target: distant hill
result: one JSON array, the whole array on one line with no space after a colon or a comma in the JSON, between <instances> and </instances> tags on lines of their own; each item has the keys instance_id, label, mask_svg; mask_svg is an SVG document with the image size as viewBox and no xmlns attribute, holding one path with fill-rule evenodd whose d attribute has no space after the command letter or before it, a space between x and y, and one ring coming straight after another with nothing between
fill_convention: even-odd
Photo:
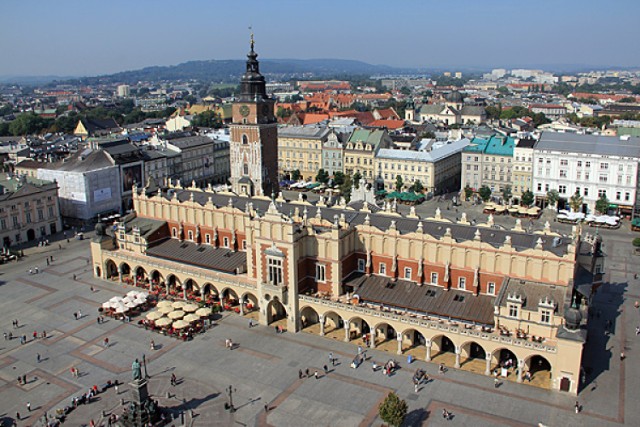
<instances>
[{"instance_id":1,"label":"distant hill","mask_svg":"<svg viewBox=\"0 0 640 427\"><path fill-rule=\"evenodd\" d=\"M240 77L245 70L245 60L204 60L202 61L191 61L171 66L152 66L141 69L94 77L87 77L76 79L86 84L105 83L135 83L139 81L187 80L194 79L204 81L237 82ZM266 75L279 75L287 77L324 77L346 75L369 75L374 74L412 72L416 70L397 68L384 65L373 65L363 62L354 60L324 59L299 60L293 59L261 59L260 64L261 72Z\"/></svg>"}]
</instances>

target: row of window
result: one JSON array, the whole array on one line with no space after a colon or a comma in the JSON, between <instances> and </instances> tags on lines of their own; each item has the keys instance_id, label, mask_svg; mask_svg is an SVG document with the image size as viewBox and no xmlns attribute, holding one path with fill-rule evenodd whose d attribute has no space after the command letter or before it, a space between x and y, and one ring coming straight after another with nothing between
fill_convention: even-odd
<instances>
[{"instance_id":1,"label":"row of window","mask_svg":"<svg viewBox=\"0 0 640 427\"><path fill-rule=\"evenodd\" d=\"M230 242L228 237L223 237L222 246L224 248L230 248ZM191 241L195 241L194 238L194 234L192 230L188 230L187 235L187 240ZM211 234L205 234L205 244L211 244ZM178 232L177 228L173 227L172 230L172 238L178 238ZM246 251L246 240L242 240L242 249ZM124 234L121 234L121 239L124 240Z\"/></svg>"},{"instance_id":2,"label":"row of window","mask_svg":"<svg viewBox=\"0 0 640 427\"><path fill-rule=\"evenodd\" d=\"M520 315L520 310L521 308L519 304L511 303L508 306L508 317L515 319L519 319ZM539 311L540 315L540 323L549 324L551 323L552 313L551 309L543 309Z\"/></svg>"},{"instance_id":3,"label":"row of window","mask_svg":"<svg viewBox=\"0 0 640 427\"><path fill-rule=\"evenodd\" d=\"M291 152L285 151L279 156L282 157L296 157L296 152ZM308 153L308 157L311 158L319 159L321 154L317 153ZM304 153L299 151L298 153L297 151L297 157L299 158L303 158Z\"/></svg>"},{"instance_id":4,"label":"row of window","mask_svg":"<svg viewBox=\"0 0 640 427\"><path fill-rule=\"evenodd\" d=\"M623 196L623 192L619 191L616 191L615 198L616 201L624 201L628 202L631 201L631 192L624 192L624 198ZM572 195L576 193L581 194L584 196L589 196L589 188L585 187L584 188L576 187L576 190L570 193ZM566 185L558 185L558 194L569 194L568 189ZM603 189L598 189L598 196L599 198L603 196L607 197L607 192ZM544 185L544 191L546 192L550 191L550 186L548 183ZM540 192L542 191L542 183L537 183L537 191Z\"/></svg>"},{"instance_id":5,"label":"row of window","mask_svg":"<svg viewBox=\"0 0 640 427\"><path fill-rule=\"evenodd\" d=\"M487 282L487 294L494 295L496 290L496 286L495 282ZM412 280L412 268L408 267L405 267L403 273L403 278L407 280ZM458 279L457 288L462 290L466 290L466 277L459 277ZM378 274L383 276L387 276L386 267L386 263L380 262L378 268ZM438 272L430 272L430 283L436 285L438 284ZM365 259L358 259L358 271L363 272L365 271Z\"/></svg>"},{"instance_id":6,"label":"row of window","mask_svg":"<svg viewBox=\"0 0 640 427\"><path fill-rule=\"evenodd\" d=\"M384 169L389 170L396 170L395 165L393 162L389 167L389 163L384 163ZM416 167L415 165L411 165L410 171L414 172L416 171ZM409 166L406 164L404 164L404 171L409 171ZM422 166L418 165L417 168L417 172L422 172ZM378 167L380 171L381 170L383 169L383 164L379 163ZM402 165L398 165L398 171L402 170ZM427 166L425 166L425 167L425 172L429 171Z\"/></svg>"},{"instance_id":7,"label":"row of window","mask_svg":"<svg viewBox=\"0 0 640 427\"><path fill-rule=\"evenodd\" d=\"M6 218L0 218L0 230L7 230L7 225ZM44 212L41 208L37 210L38 221L45 221ZM31 212L25 212L25 223L28 224L32 223L32 216ZM13 215L12 217L12 224L14 228L20 225L18 216ZM47 220L55 218L54 213L53 207L48 207L48 215Z\"/></svg>"},{"instance_id":8,"label":"row of window","mask_svg":"<svg viewBox=\"0 0 640 427\"><path fill-rule=\"evenodd\" d=\"M356 159L355 163L353 157L346 157L345 159L345 163L352 164L361 164L361 158L361 157L354 158ZM373 165L373 158L362 158L363 162L362 163L364 165Z\"/></svg>"}]
</instances>

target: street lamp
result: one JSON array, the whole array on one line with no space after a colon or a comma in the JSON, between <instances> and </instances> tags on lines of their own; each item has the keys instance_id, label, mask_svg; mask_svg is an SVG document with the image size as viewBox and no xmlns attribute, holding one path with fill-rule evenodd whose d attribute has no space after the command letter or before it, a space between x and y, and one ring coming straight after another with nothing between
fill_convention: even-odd
<instances>
[{"instance_id":1,"label":"street lamp","mask_svg":"<svg viewBox=\"0 0 640 427\"><path fill-rule=\"evenodd\" d=\"M236 409L233 404L233 393L235 390L230 384L227 389L228 394L229 398L229 404L228 404L230 413L234 413L236 410Z\"/></svg>"},{"instance_id":2,"label":"street lamp","mask_svg":"<svg viewBox=\"0 0 640 427\"><path fill-rule=\"evenodd\" d=\"M142 357L144 372L145 379L149 378L147 371L146 359L146 355L144 354L143 353Z\"/></svg>"}]
</instances>

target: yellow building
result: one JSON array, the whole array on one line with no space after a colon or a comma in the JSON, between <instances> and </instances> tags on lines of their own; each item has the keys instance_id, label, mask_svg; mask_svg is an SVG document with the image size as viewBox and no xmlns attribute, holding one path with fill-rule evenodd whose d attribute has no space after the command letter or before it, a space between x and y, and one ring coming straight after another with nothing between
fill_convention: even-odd
<instances>
[{"instance_id":1,"label":"yellow building","mask_svg":"<svg viewBox=\"0 0 640 427\"><path fill-rule=\"evenodd\" d=\"M535 139L521 139L516 142L513 153L512 176L513 183L512 186L512 193L513 197L521 198L523 192L529 191L533 191L533 147L535 143Z\"/></svg>"},{"instance_id":2,"label":"yellow building","mask_svg":"<svg viewBox=\"0 0 640 427\"><path fill-rule=\"evenodd\" d=\"M302 179L314 180L318 172L322 167L322 150L330 132L328 128L295 126L297 127L290 127L280 128L278 132L278 172L280 176L290 175L295 170L299 171Z\"/></svg>"},{"instance_id":3,"label":"yellow building","mask_svg":"<svg viewBox=\"0 0 640 427\"><path fill-rule=\"evenodd\" d=\"M390 191L396 189L397 177L401 177L403 184L401 191L412 187L416 181L420 182L425 192L434 194L457 189L460 185L461 152L469 143L469 139L462 139L454 142L429 144L428 149L418 151L414 150L380 149L376 158L376 176L378 181L383 180L385 189Z\"/></svg>"},{"instance_id":4,"label":"yellow building","mask_svg":"<svg viewBox=\"0 0 640 427\"><path fill-rule=\"evenodd\" d=\"M106 280L131 283L155 293L221 305L258 320L262 325L281 325L291 332L303 331L416 358L486 375L499 374L510 380L577 393L580 376L581 355L586 336L588 294L594 278L582 265L602 267L598 238L582 238L576 231L568 238L559 239L548 227L535 233L524 233L518 222L513 230L470 226L463 217L460 223L452 223L440 217L420 218L413 214L403 217L393 212L373 213L365 203L359 212L345 206L327 207L306 202L222 194L193 188L173 187L152 195L137 190L134 200L134 212L111 227L99 226L91 246L94 275Z\"/></svg>"},{"instance_id":5,"label":"yellow building","mask_svg":"<svg viewBox=\"0 0 640 427\"><path fill-rule=\"evenodd\" d=\"M346 175L353 175L358 172L364 178L372 182L376 176L375 164L374 160L379 149L391 147L392 142L386 130L360 129L356 129L352 134L345 146L344 155L344 167Z\"/></svg>"}]
</instances>

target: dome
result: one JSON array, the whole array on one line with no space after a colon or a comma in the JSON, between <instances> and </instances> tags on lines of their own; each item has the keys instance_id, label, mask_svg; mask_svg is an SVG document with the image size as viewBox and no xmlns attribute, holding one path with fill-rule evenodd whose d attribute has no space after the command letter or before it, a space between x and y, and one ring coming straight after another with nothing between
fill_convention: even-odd
<instances>
[{"instance_id":1,"label":"dome","mask_svg":"<svg viewBox=\"0 0 640 427\"><path fill-rule=\"evenodd\" d=\"M567 329L571 330L575 330L579 328L581 320L582 320L582 316L579 310L575 308L570 308L566 310L564 318L565 318L565 325Z\"/></svg>"},{"instance_id":2,"label":"dome","mask_svg":"<svg viewBox=\"0 0 640 427\"><path fill-rule=\"evenodd\" d=\"M445 99L447 102L454 103L463 103L464 99L463 95L459 92L459 91L455 90L445 95Z\"/></svg>"},{"instance_id":3,"label":"dome","mask_svg":"<svg viewBox=\"0 0 640 427\"><path fill-rule=\"evenodd\" d=\"M97 236L104 236L106 233L106 228L105 224L101 223L97 223L95 227L95 232Z\"/></svg>"}]
</instances>

